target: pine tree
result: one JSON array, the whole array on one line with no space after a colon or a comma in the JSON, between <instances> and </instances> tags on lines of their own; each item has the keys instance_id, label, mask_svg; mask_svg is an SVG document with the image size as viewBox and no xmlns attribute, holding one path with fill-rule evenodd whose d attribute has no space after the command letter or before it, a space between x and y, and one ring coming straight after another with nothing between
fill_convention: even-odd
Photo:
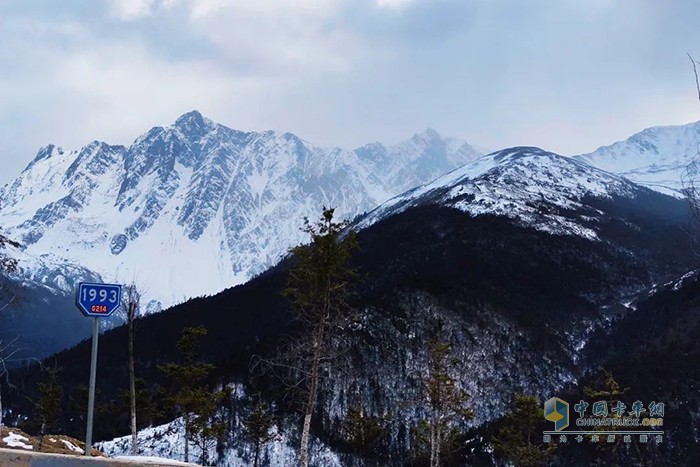
<instances>
[{"instance_id":1,"label":"pine tree","mask_svg":"<svg viewBox=\"0 0 700 467\"><path fill-rule=\"evenodd\" d=\"M209 437L214 434L214 429L210 430L211 420L221 399L205 387L206 380L215 367L211 364L200 361L199 352L201 341L206 335L208 330L203 326L184 328L177 344L181 357L179 362L173 362L162 365L159 368L171 382L171 391L165 400L183 419L185 435L184 457L186 462L189 462L189 443L199 436Z\"/></svg>"},{"instance_id":2,"label":"pine tree","mask_svg":"<svg viewBox=\"0 0 700 467\"><path fill-rule=\"evenodd\" d=\"M622 388L610 371L600 367L596 387L589 386L585 386L583 391L585 396L594 401L602 399L606 401L607 406L610 411L610 415L618 418L622 415L612 413L612 409L615 403L620 402L620 397L629 391L629 388ZM602 451L605 457L616 459L621 455L620 451L625 448L621 446L622 441L620 436L615 436L615 443L598 443L592 444L597 451ZM598 426L592 427L593 431L617 431L623 428L619 426L614 425L612 426Z\"/></svg>"},{"instance_id":3,"label":"pine tree","mask_svg":"<svg viewBox=\"0 0 700 467\"><path fill-rule=\"evenodd\" d=\"M88 406L89 392L89 387L85 384L80 384L71 388L65 395L66 399L65 403L68 409L68 413L76 415L70 417L66 422L66 431L79 439L85 439L86 421L86 407ZM100 389L96 388L96 399Z\"/></svg>"},{"instance_id":4,"label":"pine tree","mask_svg":"<svg viewBox=\"0 0 700 467\"><path fill-rule=\"evenodd\" d=\"M366 454L375 454L379 443L383 437L387 434L387 429L388 417L378 417L367 414L359 405L354 405L348 408L343 423L343 436L349 447L355 452Z\"/></svg>"},{"instance_id":5,"label":"pine tree","mask_svg":"<svg viewBox=\"0 0 700 467\"><path fill-rule=\"evenodd\" d=\"M585 386L583 392L586 397L594 401L602 399L606 401L608 409L612 409L614 402L619 401L619 397L627 392L629 388L622 389L611 373L603 368L599 368L599 381L596 388L589 386ZM617 426L598 426L593 428L596 431L615 431L621 429Z\"/></svg>"},{"instance_id":6,"label":"pine tree","mask_svg":"<svg viewBox=\"0 0 700 467\"><path fill-rule=\"evenodd\" d=\"M442 464L442 460L450 455L456 449L456 442L461 431L460 424L474 417L473 411L466 406L470 395L458 386L457 381L453 376L456 360L451 357L452 344L444 338L444 324L438 320L435 327L434 336L428 343L429 365L428 374L422 378L424 401L428 413L428 417L419 421L418 426L413 429L415 449L414 453L419 455L428 451L430 467L438 467Z\"/></svg>"},{"instance_id":7,"label":"pine tree","mask_svg":"<svg viewBox=\"0 0 700 467\"><path fill-rule=\"evenodd\" d=\"M40 444L40 448L43 443L43 438L47 431L54 429L59 417L63 394L63 390L58 378L59 370L56 368L49 367L44 369L44 380L38 384L39 398L34 403L34 408L36 419L39 424L39 433L41 437Z\"/></svg>"},{"instance_id":8,"label":"pine tree","mask_svg":"<svg viewBox=\"0 0 700 467\"><path fill-rule=\"evenodd\" d=\"M610 406L617 400L616 398L626 393L630 389L628 388L622 389L618 382L613 377L612 373L603 368L600 368L600 374L602 378L602 383L599 387L601 389L596 389L589 386L584 387L584 393L588 398L595 399L605 398Z\"/></svg>"},{"instance_id":9,"label":"pine tree","mask_svg":"<svg viewBox=\"0 0 700 467\"><path fill-rule=\"evenodd\" d=\"M193 445L199 448L200 452L199 464L204 465L210 465L211 460L209 457L210 450L223 440L226 430L226 424L221 413L220 408L224 398L229 394L227 391L218 391L212 392L202 388L196 396L198 407L196 412L192 418L191 438Z\"/></svg>"},{"instance_id":10,"label":"pine tree","mask_svg":"<svg viewBox=\"0 0 700 467\"><path fill-rule=\"evenodd\" d=\"M255 405L253 410L244 423L247 437L253 442L254 448L254 452L253 467L258 467L260 460L260 452L263 446L277 437L271 430L274 423L274 419L268 406L259 400Z\"/></svg>"},{"instance_id":11,"label":"pine tree","mask_svg":"<svg viewBox=\"0 0 700 467\"><path fill-rule=\"evenodd\" d=\"M135 379L135 383L137 410L139 415L138 420L138 427L152 426L162 414L159 410L158 397L158 389L148 385L146 380L138 377ZM131 394L129 394L129 403L131 403Z\"/></svg>"},{"instance_id":12,"label":"pine tree","mask_svg":"<svg viewBox=\"0 0 700 467\"><path fill-rule=\"evenodd\" d=\"M516 466L536 466L543 465L554 452L555 445L544 446L541 442L542 432L541 426L544 419L544 410L535 397L517 393L513 398L509 411L499 423L493 442L495 453L498 458L512 463Z\"/></svg>"},{"instance_id":13,"label":"pine tree","mask_svg":"<svg viewBox=\"0 0 700 467\"><path fill-rule=\"evenodd\" d=\"M558 464L584 463L591 466L650 466L659 467L675 465L673 460L668 457L668 452L664 450L664 446L653 442L640 442L639 436L630 436L629 441L624 441L625 434L615 434L616 431L626 431L624 426L614 425L603 425L588 428L592 431L612 432L599 435L597 442L592 439L594 435L589 435L588 443L559 445L557 451ZM586 417L600 417L609 418L634 417L630 412L633 406L624 405L621 397L630 392L630 388L624 387L617 381L612 372L602 368L593 375L589 384L583 387L583 396L592 405L583 409L587 410ZM608 410L600 415L594 415L592 404L596 402L606 402ZM644 409L639 417L645 418ZM614 440L610 443L609 436L613 436Z\"/></svg>"},{"instance_id":14,"label":"pine tree","mask_svg":"<svg viewBox=\"0 0 700 467\"><path fill-rule=\"evenodd\" d=\"M158 397L158 392L156 387L150 386L143 378L136 378L135 383L135 393L136 407L138 415L138 422L137 429L154 425L162 415L158 409L159 403L163 398ZM129 419L131 414L131 405L132 401L131 392L128 388L120 390L112 404L114 412L113 417L119 420L120 424L130 422L124 420L124 414L129 414Z\"/></svg>"},{"instance_id":15,"label":"pine tree","mask_svg":"<svg viewBox=\"0 0 700 467\"><path fill-rule=\"evenodd\" d=\"M307 246L299 246L292 249L296 263L290 272L287 287L283 293L293 302L296 320L301 326L303 335L298 338L288 354L293 360L290 366L303 377L292 386L303 389L305 394L303 423L299 451L299 464L303 467L307 467L309 460L308 450L310 435L311 421L315 408L320 382L323 376L324 365L330 364L332 360L329 349L330 341L341 333L350 316L346 302L350 282L357 275L348 265L352 249L356 246L355 235L351 232L341 239L341 233L348 224L334 221L334 209L324 208L320 221L313 224L305 217L303 231L310 235L311 243Z\"/></svg>"}]
</instances>

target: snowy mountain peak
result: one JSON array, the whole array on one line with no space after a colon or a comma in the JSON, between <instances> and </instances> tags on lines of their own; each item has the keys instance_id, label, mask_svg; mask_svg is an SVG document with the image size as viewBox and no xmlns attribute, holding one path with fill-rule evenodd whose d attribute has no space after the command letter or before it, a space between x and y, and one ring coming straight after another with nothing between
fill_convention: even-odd
<instances>
[{"instance_id":1,"label":"snowy mountain peak","mask_svg":"<svg viewBox=\"0 0 700 467\"><path fill-rule=\"evenodd\" d=\"M456 144L434 132L429 138L394 146L370 145L356 151L316 146L290 133L238 131L213 122L194 110L181 116L171 125L154 127L128 147L112 146L95 140L78 151L65 151L49 145L21 175L0 190L4 205L0 209L0 223L12 237L21 241L31 255L49 253L87 267L109 281L131 281L136 277L148 291L148 298L170 305L196 295L213 293L245 281L274 264L292 246L306 240L298 228L303 217L315 217L322 206L335 206L340 217L352 218L395 195L447 172L482 154L463 143Z\"/></svg>"},{"instance_id":2,"label":"snowy mountain peak","mask_svg":"<svg viewBox=\"0 0 700 467\"><path fill-rule=\"evenodd\" d=\"M550 159L559 161L562 157L564 157L537 147L527 146L518 146L505 149L492 153L494 160L501 163L516 161L522 159L534 158L541 157L545 159Z\"/></svg>"},{"instance_id":3,"label":"snowy mountain peak","mask_svg":"<svg viewBox=\"0 0 700 467\"><path fill-rule=\"evenodd\" d=\"M534 147L514 147L488 154L427 184L387 201L358 222L357 228L365 228L388 216L401 212L413 206L430 205L440 205L457 208L472 215L488 214L513 218L523 224L551 233L577 235L593 239L598 238L594 228L579 221L580 217L595 216L596 209L588 205L586 200L590 198L609 198L615 196L635 197L641 188L624 179L575 160Z\"/></svg>"},{"instance_id":4,"label":"snowy mountain peak","mask_svg":"<svg viewBox=\"0 0 700 467\"><path fill-rule=\"evenodd\" d=\"M437 140L442 139L440 134L432 128L428 128L420 133L416 133L411 139L412 141L419 142L423 142Z\"/></svg>"},{"instance_id":5,"label":"snowy mountain peak","mask_svg":"<svg viewBox=\"0 0 700 467\"><path fill-rule=\"evenodd\" d=\"M63 148L55 146L54 144L49 144L39 149L34 159L30 163L27 168L32 165L41 160L56 156L61 156L66 152Z\"/></svg>"},{"instance_id":6,"label":"snowy mountain peak","mask_svg":"<svg viewBox=\"0 0 700 467\"><path fill-rule=\"evenodd\" d=\"M180 116L173 125L185 135L192 138L200 138L205 134L213 129L214 125L214 122L203 117L200 112L194 110Z\"/></svg>"},{"instance_id":7,"label":"snowy mountain peak","mask_svg":"<svg viewBox=\"0 0 700 467\"><path fill-rule=\"evenodd\" d=\"M678 126L661 126L648 128L625 140L601 147L592 153L575 156L576 159L614 173L622 175L636 182L662 192L679 197L682 186L681 178L687 167L698 155L698 145L700 145L700 121Z\"/></svg>"},{"instance_id":8,"label":"snowy mountain peak","mask_svg":"<svg viewBox=\"0 0 700 467\"><path fill-rule=\"evenodd\" d=\"M485 152L457 139L441 137L436 130L429 129L393 146L388 146L377 142L368 144L358 148L354 152L361 159L369 162L385 175L391 184L400 187L404 192L433 178L430 174L445 173L467 162L475 159Z\"/></svg>"}]
</instances>

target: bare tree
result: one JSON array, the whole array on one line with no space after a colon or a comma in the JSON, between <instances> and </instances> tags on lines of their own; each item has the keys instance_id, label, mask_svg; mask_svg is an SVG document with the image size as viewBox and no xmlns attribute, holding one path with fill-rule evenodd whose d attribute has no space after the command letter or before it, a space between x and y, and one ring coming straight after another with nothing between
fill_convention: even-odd
<instances>
[{"instance_id":1,"label":"bare tree","mask_svg":"<svg viewBox=\"0 0 700 467\"><path fill-rule=\"evenodd\" d=\"M131 451L132 455L136 455L138 450L136 400L136 387L134 347L134 322L139 317L141 294L136 284L133 282L125 288L125 292L123 300L126 311L128 335L128 365L130 393L130 420L132 440L131 447Z\"/></svg>"},{"instance_id":2,"label":"bare tree","mask_svg":"<svg viewBox=\"0 0 700 467\"><path fill-rule=\"evenodd\" d=\"M696 152L692 160L685 169L681 176L683 193L689 205L690 210L694 218L700 222L700 142L696 148ZM698 76L697 66L698 62L688 53L689 58L693 67L698 100L700 101L700 80ZM688 232L693 242L693 248L696 255L700 257L700 247L698 243L697 237L690 232Z\"/></svg>"},{"instance_id":3,"label":"bare tree","mask_svg":"<svg viewBox=\"0 0 700 467\"><path fill-rule=\"evenodd\" d=\"M4 378L9 387L10 384L7 364L18 351L16 344L17 337L7 342L0 341L0 426L3 426L2 386L1 380ZM0 233L0 275L0 293L4 293L7 286L4 275L9 274L14 274L18 269L17 260L6 255L2 250L8 246L19 247L20 244L8 238ZM0 312L12 303L15 297L11 296L6 300L0 294Z\"/></svg>"},{"instance_id":4,"label":"bare tree","mask_svg":"<svg viewBox=\"0 0 700 467\"><path fill-rule=\"evenodd\" d=\"M700 102L700 81L698 77L697 67L697 63L690 53L687 53L693 67L694 74L695 78L696 88L698 95L698 99Z\"/></svg>"},{"instance_id":5,"label":"bare tree","mask_svg":"<svg viewBox=\"0 0 700 467\"><path fill-rule=\"evenodd\" d=\"M2 394L2 379L4 379L7 385L10 386L9 373L7 363L10 362L19 349L16 345L16 338L6 342L0 341L0 427L3 427L3 417Z\"/></svg>"}]
</instances>

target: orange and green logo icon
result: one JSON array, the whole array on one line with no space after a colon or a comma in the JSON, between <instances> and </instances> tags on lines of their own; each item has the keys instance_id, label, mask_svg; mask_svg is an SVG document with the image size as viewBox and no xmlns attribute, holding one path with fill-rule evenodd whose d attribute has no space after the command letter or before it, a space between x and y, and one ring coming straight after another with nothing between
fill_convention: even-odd
<instances>
[{"instance_id":1,"label":"orange and green logo icon","mask_svg":"<svg viewBox=\"0 0 700 467\"><path fill-rule=\"evenodd\" d=\"M569 404L559 398L553 397L546 401L544 405L544 418L555 423L555 431L559 431L563 430L569 426Z\"/></svg>"}]
</instances>

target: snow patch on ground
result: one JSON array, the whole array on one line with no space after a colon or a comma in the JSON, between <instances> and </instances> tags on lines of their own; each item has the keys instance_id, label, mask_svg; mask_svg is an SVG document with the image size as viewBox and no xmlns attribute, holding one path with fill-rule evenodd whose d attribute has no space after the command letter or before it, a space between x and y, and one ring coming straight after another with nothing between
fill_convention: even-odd
<instances>
[{"instance_id":1,"label":"snow patch on ground","mask_svg":"<svg viewBox=\"0 0 700 467\"><path fill-rule=\"evenodd\" d=\"M84 454L85 452L83 449L64 439L59 440L64 444L66 448L77 453Z\"/></svg>"},{"instance_id":2,"label":"snow patch on ground","mask_svg":"<svg viewBox=\"0 0 700 467\"><path fill-rule=\"evenodd\" d=\"M159 426L147 428L138 432L138 456L165 458L184 463L184 432L181 419L177 419L169 423ZM287 435L278 431L273 441L266 444L261 451L261 460L268 460L267 465L275 467L284 467L297 464L297 448ZM243 465L250 465L252 458L252 448L246 438L242 436L229 440L221 458L217 457L215 447L209 453L209 459L216 460L216 465L222 467L239 467ZM342 467L340 460L336 454L326 445L313 438L310 445L311 459L311 465L318 467ZM122 459L131 455L131 435L97 443L95 447L110 457ZM201 456L201 450L190 443L189 450L189 462L196 462ZM234 436L243 432L242 425L234 431Z\"/></svg>"},{"instance_id":3,"label":"snow patch on ground","mask_svg":"<svg viewBox=\"0 0 700 467\"><path fill-rule=\"evenodd\" d=\"M147 456L117 456L113 459L125 461L135 462L139 464L152 464L165 465L186 466L190 466L194 464L192 464L159 457Z\"/></svg>"},{"instance_id":4,"label":"snow patch on ground","mask_svg":"<svg viewBox=\"0 0 700 467\"><path fill-rule=\"evenodd\" d=\"M29 450L33 450L33 446L26 443L30 441L28 438L23 436L16 433L10 433L5 437L1 440L8 446L12 447L25 449Z\"/></svg>"}]
</instances>

